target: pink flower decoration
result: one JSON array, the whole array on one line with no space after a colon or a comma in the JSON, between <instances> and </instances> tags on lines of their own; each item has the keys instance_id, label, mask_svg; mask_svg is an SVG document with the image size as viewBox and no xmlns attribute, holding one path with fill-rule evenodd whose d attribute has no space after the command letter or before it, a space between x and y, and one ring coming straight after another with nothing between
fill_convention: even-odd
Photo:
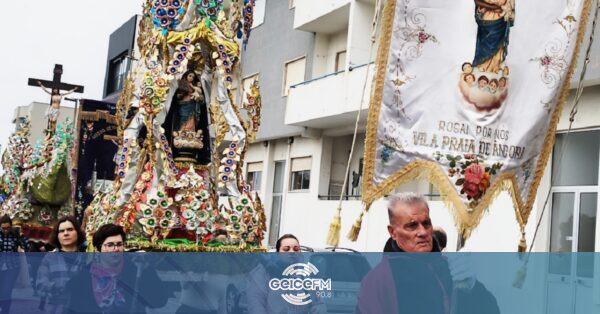
<instances>
[{"instance_id":1,"label":"pink flower decoration","mask_svg":"<svg viewBox=\"0 0 600 314\"><path fill-rule=\"evenodd\" d=\"M420 31L418 34L418 39L420 43L422 43L426 42L429 39L430 35L423 31Z\"/></svg>"},{"instance_id":2,"label":"pink flower decoration","mask_svg":"<svg viewBox=\"0 0 600 314\"><path fill-rule=\"evenodd\" d=\"M540 59L541 64L544 66L546 66L550 64L551 62L551 58L548 56L544 56L544 57Z\"/></svg>"},{"instance_id":3,"label":"pink flower decoration","mask_svg":"<svg viewBox=\"0 0 600 314\"><path fill-rule=\"evenodd\" d=\"M481 165L476 163L472 163L465 169L464 178L464 182L463 187L466 194L472 198L476 197L479 193L479 185L485 173L485 168Z\"/></svg>"}]
</instances>

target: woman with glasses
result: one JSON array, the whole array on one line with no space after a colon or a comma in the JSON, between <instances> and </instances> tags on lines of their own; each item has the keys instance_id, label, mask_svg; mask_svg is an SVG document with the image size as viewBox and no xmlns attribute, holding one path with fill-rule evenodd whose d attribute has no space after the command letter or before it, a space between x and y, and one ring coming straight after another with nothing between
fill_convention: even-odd
<instances>
[{"instance_id":1,"label":"woman with glasses","mask_svg":"<svg viewBox=\"0 0 600 314\"><path fill-rule=\"evenodd\" d=\"M91 312L98 313L129 312L137 313L144 312L146 307L157 308L164 306L168 298L169 294L161 288L162 283L155 270L142 263L135 263L131 261L138 257L143 257L142 253L129 253L141 255L124 255L127 236L122 227L114 224L107 224L100 227L93 235L93 246L99 253L95 253L92 261L86 271L82 271L70 281L67 288L70 294L69 313Z\"/></svg>"}]
</instances>

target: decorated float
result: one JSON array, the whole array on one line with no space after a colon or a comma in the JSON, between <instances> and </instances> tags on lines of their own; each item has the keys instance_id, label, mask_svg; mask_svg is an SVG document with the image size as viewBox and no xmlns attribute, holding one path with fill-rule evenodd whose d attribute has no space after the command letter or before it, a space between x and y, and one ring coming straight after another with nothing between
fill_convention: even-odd
<instances>
[{"instance_id":1,"label":"decorated float","mask_svg":"<svg viewBox=\"0 0 600 314\"><path fill-rule=\"evenodd\" d=\"M64 124L53 125L46 130L46 137L33 145L29 142L30 124L29 119L25 119L18 124L16 131L10 136L8 145L2 155L3 172L0 190L0 199L1 205L0 216L9 215L15 225L20 225L25 235L33 241L47 241L50 235L53 224L59 219L72 213L71 184L69 173L70 151L73 145L72 128L72 123L69 119Z\"/></svg>"},{"instance_id":2,"label":"decorated float","mask_svg":"<svg viewBox=\"0 0 600 314\"><path fill-rule=\"evenodd\" d=\"M117 105L117 120L120 146L116 156L116 180L107 191L97 194L85 212L83 225L89 238L99 226L108 223L123 225L129 236L128 244L133 248L160 251L260 251L265 227L265 218L261 202L257 195L250 193L241 173L248 142L254 138L259 126L261 103L258 81L253 82L248 90L242 90L240 75L241 50L249 38L253 17L254 1L190 0L149 0L145 2L137 43L141 54L134 62Z\"/></svg>"}]
</instances>

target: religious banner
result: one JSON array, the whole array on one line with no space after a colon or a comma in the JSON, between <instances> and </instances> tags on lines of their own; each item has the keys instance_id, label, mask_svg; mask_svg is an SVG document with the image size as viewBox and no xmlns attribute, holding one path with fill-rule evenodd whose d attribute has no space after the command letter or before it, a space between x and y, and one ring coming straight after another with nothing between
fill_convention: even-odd
<instances>
[{"instance_id":1,"label":"religious banner","mask_svg":"<svg viewBox=\"0 0 600 314\"><path fill-rule=\"evenodd\" d=\"M83 218L83 209L87 207L93 199L95 192L100 189L111 186L114 179L115 167L114 157L118 148L117 126L115 114L116 114L116 106L112 103L83 99L78 114L78 133L76 166L77 176L75 192L76 213L79 219Z\"/></svg>"},{"instance_id":2,"label":"religious banner","mask_svg":"<svg viewBox=\"0 0 600 314\"><path fill-rule=\"evenodd\" d=\"M428 0L387 0L383 18L376 73L370 107L365 154L364 200L367 210L371 203L405 182L422 177L434 184L453 213L462 239L466 239L479 222L485 210L503 189L511 194L523 235L542 175L554 142L554 132L567 95L592 0L549 1L545 0L470 0L450 1ZM526 247L523 236L520 248Z\"/></svg>"}]
</instances>

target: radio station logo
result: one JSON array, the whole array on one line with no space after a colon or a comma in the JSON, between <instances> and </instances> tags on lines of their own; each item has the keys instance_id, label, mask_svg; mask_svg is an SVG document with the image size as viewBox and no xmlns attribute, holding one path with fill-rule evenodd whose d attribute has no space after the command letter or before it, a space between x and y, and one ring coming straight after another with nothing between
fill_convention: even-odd
<instances>
[{"instance_id":1,"label":"radio station logo","mask_svg":"<svg viewBox=\"0 0 600 314\"><path fill-rule=\"evenodd\" d=\"M274 278L269 281L269 288L274 291L282 291L282 298L289 303L295 305L308 305L313 301L311 297L311 292L317 296L324 296L326 291L332 291L331 278L326 279L318 278L312 278L320 272L314 265L310 263L299 263L293 264L286 268L282 274L284 278ZM331 292L326 295L331 295Z\"/></svg>"}]
</instances>

